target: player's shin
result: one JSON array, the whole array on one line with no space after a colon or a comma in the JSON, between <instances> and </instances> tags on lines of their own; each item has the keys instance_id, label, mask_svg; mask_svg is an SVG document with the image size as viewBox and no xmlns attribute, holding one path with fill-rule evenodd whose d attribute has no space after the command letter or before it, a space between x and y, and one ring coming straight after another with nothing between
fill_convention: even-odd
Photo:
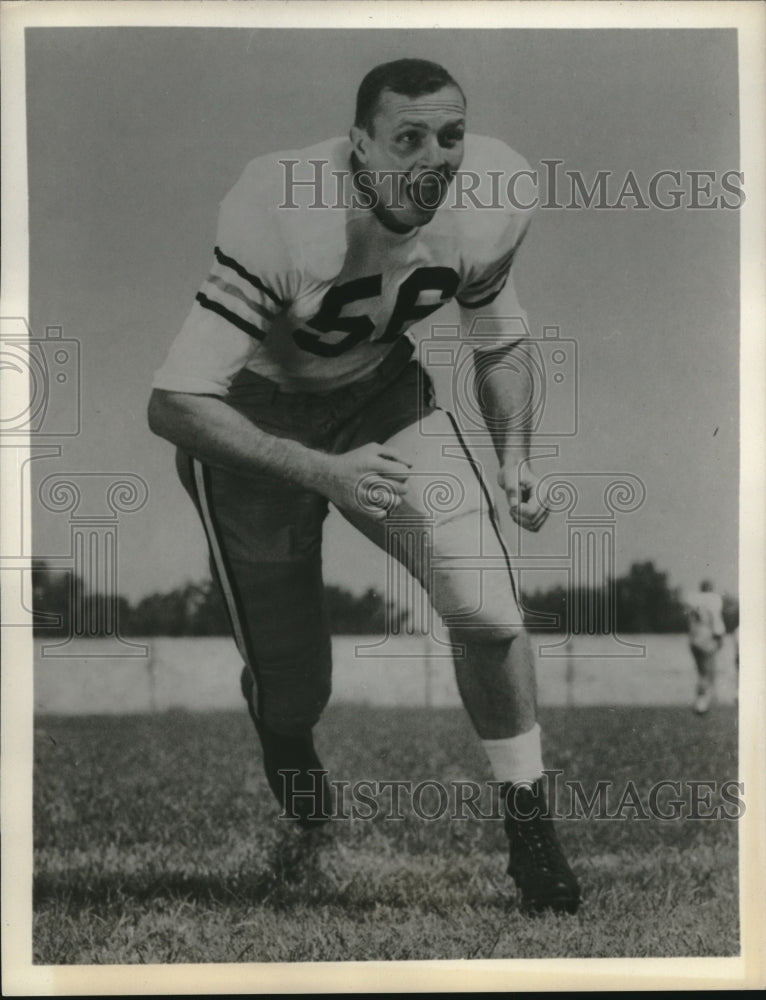
<instances>
[{"instance_id":1,"label":"player's shin","mask_svg":"<svg viewBox=\"0 0 766 1000\"><path fill-rule=\"evenodd\" d=\"M315 749L311 729L297 735L287 735L275 732L258 716L255 707L253 678L249 668L244 666L241 676L241 689L262 748L264 770L270 789L282 808L280 818L296 820L303 828L312 828L328 821L331 816L330 790L327 780L327 772L323 767Z\"/></svg>"},{"instance_id":2,"label":"player's shin","mask_svg":"<svg viewBox=\"0 0 766 1000\"><path fill-rule=\"evenodd\" d=\"M496 780L502 782L501 789L505 830L509 844L508 874L512 876L520 893L522 911L531 914L548 910L575 913L580 903L580 888L561 848L556 832L543 769L539 724L529 731L509 739L483 741Z\"/></svg>"}]
</instances>

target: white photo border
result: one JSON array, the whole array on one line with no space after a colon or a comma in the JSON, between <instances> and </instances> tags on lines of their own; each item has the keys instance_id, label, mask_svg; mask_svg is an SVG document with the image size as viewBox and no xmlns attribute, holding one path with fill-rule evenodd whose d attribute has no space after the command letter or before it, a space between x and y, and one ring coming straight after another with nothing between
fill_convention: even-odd
<instances>
[{"instance_id":1,"label":"white photo border","mask_svg":"<svg viewBox=\"0 0 766 1000\"><path fill-rule=\"evenodd\" d=\"M29 288L25 141L24 34L25 27L108 26L152 26L407 29L430 28L736 28L739 40L741 119L741 163L748 197L741 213L741 411L740 592L743 689L740 705L740 776L749 790L748 809L740 824L741 956L737 958L531 960L139 966L32 966L31 915L32 841L31 808L32 710L31 629L4 629L2 684L2 959L4 996L366 992L624 990L757 988L766 984L761 946L764 928L766 811L764 805L764 672L756 673L755 666L764 662L764 568L766 564L764 446L766 426L765 303L766 248L764 95L766 91L766 6L747 2L441 2L437 3L303 2L97 2L2 3L2 260L0 316L27 316ZM22 453L3 449L2 539L17 536L23 519L14 498L29 496ZM29 596L14 591L22 574L2 574L2 605L30 606ZM5 412L19 412L19 400L8 393Z\"/></svg>"}]
</instances>

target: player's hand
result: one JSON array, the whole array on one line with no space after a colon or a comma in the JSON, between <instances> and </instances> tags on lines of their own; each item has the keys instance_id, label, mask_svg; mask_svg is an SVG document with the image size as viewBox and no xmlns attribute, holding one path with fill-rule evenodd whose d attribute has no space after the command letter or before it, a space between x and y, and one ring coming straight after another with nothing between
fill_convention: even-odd
<instances>
[{"instance_id":1,"label":"player's hand","mask_svg":"<svg viewBox=\"0 0 766 1000\"><path fill-rule=\"evenodd\" d=\"M406 484L411 464L395 450L386 445L372 443L340 455L327 456L330 460L323 491L338 508L357 514L361 513L380 521L400 505L407 488Z\"/></svg>"},{"instance_id":2,"label":"player's hand","mask_svg":"<svg viewBox=\"0 0 766 1000\"><path fill-rule=\"evenodd\" d=\"M498 481L506 496L511 516L516 523L529 531L536 532L540 530L550 512L546 505L546 497L539 478L530 467L528 462L524 461L516 464L510 463L501 467L498 473Z\"/></svg>"}]
</instances>

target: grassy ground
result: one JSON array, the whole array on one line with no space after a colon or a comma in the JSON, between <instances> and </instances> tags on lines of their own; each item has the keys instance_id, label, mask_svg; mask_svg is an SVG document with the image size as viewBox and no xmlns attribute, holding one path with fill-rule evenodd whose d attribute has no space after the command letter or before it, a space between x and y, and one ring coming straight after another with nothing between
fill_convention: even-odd
<instances>
[{"instance_id":1,"label":"grassy ground","mask_svg":"<svg viewBox=\"0 0 766 1000\"><path fill-rule=\"evenodd\" d=\"M721 782L736 778L736 710L721 705L701 719L685 708L549 708L542 713L547 763L592 792L600 779L614 782L606 811L624 818L562 819L559 833L584 887L585 901L578 916L521 917L505 868L505 841L499 821L421 819L405 804L404 819L340 820L312 835L277 817L277 807L261 776L259 755L246 713L163 713L151 716L41 718L35 735L35 808L34 962L46 964L182 963L480 958L720 956L738 954L737 823L723 819L639 819L625 796L635 790L646 813L650 787L661 780L679 781L685 810L691 808L690 781ZM331 776L339 779L486 780L489 776L483 755L461 710L342 708L328 710L316 740ZM704 816L722 802L702 786L698 811Z\"/></svg>"}]
</instances>

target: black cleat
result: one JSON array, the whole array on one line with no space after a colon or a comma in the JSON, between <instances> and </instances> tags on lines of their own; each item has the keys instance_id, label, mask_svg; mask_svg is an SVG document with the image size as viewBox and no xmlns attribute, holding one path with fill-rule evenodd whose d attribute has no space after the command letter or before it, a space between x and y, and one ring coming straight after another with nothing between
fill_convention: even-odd
<instances>
[{"instance_id":1,"label":"black cleat","mask_svg":"<svg viewBox=\"0 0 766 1000\"><path fill-rule=\"evenodd\" d=\"M520 908L523 913L533 915L547 911L576 913L581 900L579 884L562 851L555 830L553 820L548 812L542 777L532 785L507 785L503 787L505 807L505 828L509 841L509 864L507 870L521 894Z\"/></svg>"},{"instance_id":2,"label":"black cleat","mask_svg":"<svg viewBox=\"0 0 766 1000\"><path fill-rule=\"evenodd\" d=\"M311 731L297 736L287 736L269 730L257 716L253 702L254 685L250 669L245 665L240 678L242 691L247 703L249 713L259 737L263 753L263 764L268 783L283 811L282 818L296 819L300 826L309 829L326 823L330 818L330 797L326 771L322 766L315 749Z\"/></svg>"}]
</instances>

